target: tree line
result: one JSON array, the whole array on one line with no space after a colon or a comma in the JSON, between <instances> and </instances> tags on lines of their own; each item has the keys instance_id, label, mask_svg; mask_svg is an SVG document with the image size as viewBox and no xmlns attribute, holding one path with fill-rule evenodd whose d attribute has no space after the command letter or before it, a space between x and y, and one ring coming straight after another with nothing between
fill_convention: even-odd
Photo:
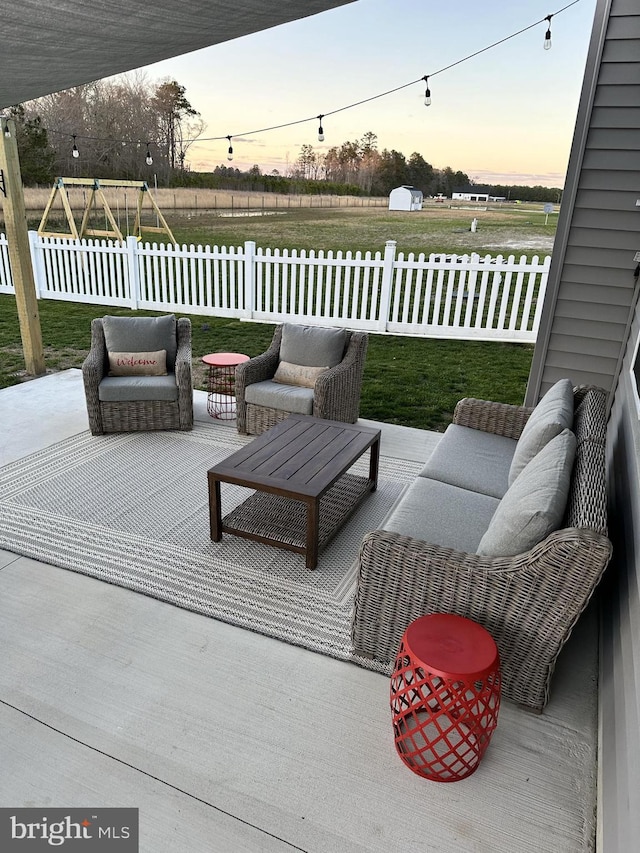
<instances>
[{"instance_id":1,"label":"tree line","mask_svg":"<svg viewBox=\"0 0 640 853\"><path fill-rule=\"evenodd\" d=\"M387 195L395 186L410 185L420 189L425 196L441 194L448 196L458 187L467 186L471 183L469 176L461 171L455 171L450 167L439 169L434 167L418 152L412 153L408 159L403 153L393 149L378 150L376 133L369 131L360 139L345 142L331 148L323 155L310 145L303 145L292 170L292 177L316 180L320 178L329 181L357 186L363 193L381 196Z\"/></svg>"},{"instance_id":2,"label":"tree line","mask_svg":"<svg viewBox=\"0 0 640 853\"><path fill-rule=\"evenodd\" d=\"M186 159L190 148L206 128L200 114L188 101L185 88L173 79L151 83L140 73L90 83L12 107L9 114L16 122L19 154L24 185L50 185L57 175L155 181L164 186L233 189L264 192L386 196L395 186L411 185L422 191L425 196L450 195L459 188L480 186L464 172L449 167L435 168L417 151L407 157L396 149L378 151L377 135L370 130L360 138L320 152L311 145L303 145L297 158L281 175L276 169L266 175L257 164L247 171L221 165L208 172L193 172ZM522 201L560 201L559 187L492 186L491 195Z\"/></svg>"},{"instance_id":3,"label":"tree line","mask_svg":"<svg viewBox=\"0 0 640 853\"><path fill-rule=\"evenodd\" d=\"M413 152L408 158L396 149L378 151L376 134L369 131L360 139L331 148L323 155L310 145L303 145L292 170L293 177L347 183L359 187L364 194L387 195L393 188L403 185L413 186L422 191L425 196L436 196L440 194L450 198L454 191L466 188L480 188L485 186L470 178L467 173L447 167L440 169L433 166L418 152ZM541 186L491 185L490 195L510 200L556 202L560 200L561 189Z\"/></svg>"}]
</instances>

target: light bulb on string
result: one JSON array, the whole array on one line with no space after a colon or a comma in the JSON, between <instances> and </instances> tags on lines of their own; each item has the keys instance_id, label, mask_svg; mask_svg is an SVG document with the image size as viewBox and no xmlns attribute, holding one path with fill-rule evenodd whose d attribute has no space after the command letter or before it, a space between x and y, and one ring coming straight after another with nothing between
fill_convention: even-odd
<instances>
[{"instance_id":1,"label":"light bulb on string","mask_svg":"<svg viewBox=\"0 0 640 853\"><path fill-rule=\"evenodd\" d=\"M545 50L549 50L552 46L551 35L551 18L554 16L550 14L546 16L545 20L549 23L545 34L545 38L543 46Z\"/></svg>"},{"instance_id":2,"label":"light bulb on string","mask_svg":"<svg viewBox=\"0 0 640 853\"><path fill-rule=\"evenodd\" d=\"M149 143L147 143L147 145L146 156L145 161L148 166L151 166L153 163L153 159L150 150Z\"/></svg>"},{"instance_id":3,"label":"light bulb on string","mask_svg":"<svg viewBox=\"0 0 640 853\"><path fill-rule=\"evenodd\" d=\"M227 159L230 161L234 160L233 159L233 148L231 144L232 137L228 134L227 138L229 142L229 146L227 155Z\"/></svg>"},{"instance_id":4,"label":"light bulb on string","mask_svg":"<svg viewBox=\"0 0 640 853\"><path fill-rule=\"evenodd\" d=\"M76 144L76 134L72 135L73 140L72 155L74 159L78 159L80 155L79 151Z\"/></svg>"},{"instance_id":5,"label":"light bulb on string","mask_svg":"<svg viewBox=\"0 0 640 853\"><path fill-rule=\"evenodd\" d=\"M325 138L324 136L324 132L322 124L322 121L324 117L322 114L317 117L319 121L318 136L318 141L323 142Z\"/></svg>"},{"instance_id":6,"label":"light bulb on string","mask_svg":"<svg viewBox=\"0 0 640 853\"><path fill-rule=\"evenodd\" d=\"M431 106L431 95L430 88L428 82L428 76L424 76L423 80L424 79L426 86L424 101L424 106Z\"/></svg>"},{"instance_id":7,"label":"light bulb on string","mask_svg":"<svg viewBox=\"0 0 640 853\"><path fill-rule=\"evenodd\" d=\"M11 137L11 132L8 124L5 119L4 131L4 135L7 139Z\"/></svg>"}]
</instances>

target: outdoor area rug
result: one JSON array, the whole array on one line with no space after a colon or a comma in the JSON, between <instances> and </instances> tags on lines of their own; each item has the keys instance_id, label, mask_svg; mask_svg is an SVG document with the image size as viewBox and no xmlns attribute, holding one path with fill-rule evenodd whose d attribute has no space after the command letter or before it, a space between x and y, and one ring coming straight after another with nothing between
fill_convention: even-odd
<instances>
[{"instance_id":1,"label":"outdoor area rug","mask_svg":"<svg viewBox=\"0 0 640 853\"><path fill-rule=\"evenodd\" d=\"M207 469L252 440L217 425L195 425L193 432L149 432L93 436L86 431L0 469L0 548L116 584L202 614L338 658L377 669L377 665L353 657L350 639L350 621L356 581L356 559L363 535L381 524L423 464L381 456L378 490L368 496L321 555L315 571L306 570L302 555L225 534L219 544L209 540ZM223 516L252 493L248 489L222 483ZM368 452L350 471L363 475L368 473Z\"/></svg>"}]
</instances>

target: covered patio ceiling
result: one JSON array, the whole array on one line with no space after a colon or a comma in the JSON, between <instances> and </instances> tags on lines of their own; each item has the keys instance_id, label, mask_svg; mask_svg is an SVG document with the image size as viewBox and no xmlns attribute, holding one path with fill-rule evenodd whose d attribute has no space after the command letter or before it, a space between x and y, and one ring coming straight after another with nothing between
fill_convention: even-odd
<instances>
[{"instance_id":1,"label":"covered patio ceiling","mask_svg":"<svg viewBox=\"0 0 640 853\"><path fill-rule=\"evenodd\" d=\"M0 109L28 100L246 35L347 4L354 0L180 0L103 0L97 3L84 0L22 0L11 2L2 2L2 50L0 54Z\"/></svg>"}]
</instances>

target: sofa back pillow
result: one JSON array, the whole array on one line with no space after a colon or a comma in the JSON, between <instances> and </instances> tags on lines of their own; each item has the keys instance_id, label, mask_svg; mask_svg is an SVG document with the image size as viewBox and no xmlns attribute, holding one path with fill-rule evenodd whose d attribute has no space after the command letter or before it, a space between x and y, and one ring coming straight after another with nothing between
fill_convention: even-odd
<instances>
[{"instance_id":1,"label":"sofa back pillow","mask_svg":"<svg viewBox=\"0 0 640 853\"><path fill-rule=\"evenodd\" d=\"M333 367L341 362L347 340L347 330L294 324L284 324L283 326L279 357L281 361L296 365L319 367Z\"/></svg>"},{"instance_id":2,"label":"sofa back pillow","mask_svg":"<svg viewBox=\"0 0 640 853\"><path fill-rule=\"evenodd\" d=\"M510 487L525 467L547 443L565 429L572 429L574 402L572 382L568 379L562 379L555 383L537 404L524 427L516 447L509 471L508 482Z\"/></svg>"},{"instance_id":3,"label":"sofa back pillow","mask_svg":"<svg viewBox=\"0 0 640 853\"><path fill-rule=\"evenodd\" d=\"M549 442L527 465L503 497L477 549L477 554L490 557L513 556L528 551L561 525L565 513L576 449L576 439L571 430L565 429Z\"/></svg>"},{"instance_id":4,"label":"sofa back pillow","mask_svg":"<svg viewBox=\"0 0 640 853\"><path fill-rule=\"evenodd\" d=\"M323 373L329 369L328 366L323 367L309 366L289 363L281 360L273 378L274 381L279 383L308 388L314 388L316 379Z\"/></svg>"}]
</instances>

